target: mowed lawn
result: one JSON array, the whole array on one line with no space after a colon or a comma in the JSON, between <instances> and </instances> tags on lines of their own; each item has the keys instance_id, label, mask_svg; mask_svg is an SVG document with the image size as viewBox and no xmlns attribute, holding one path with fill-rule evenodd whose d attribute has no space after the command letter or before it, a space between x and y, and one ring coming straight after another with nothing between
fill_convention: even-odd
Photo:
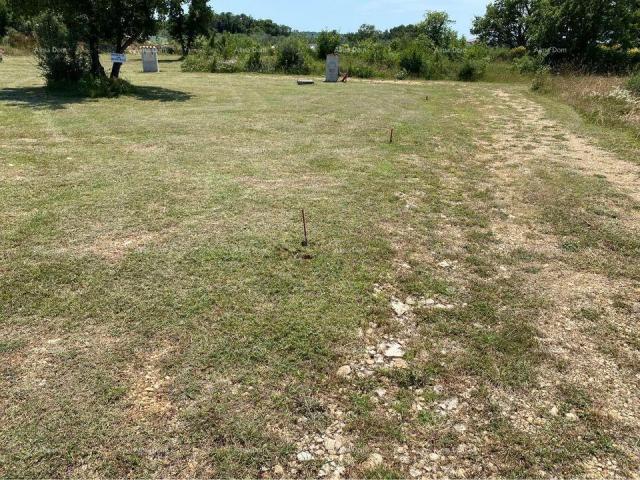
<instances>
[{"instance_id":1,"label":"mowed lawn","mask_svg":"<svg viewBox=\"0 0 640 480\"><path fill-rule=\"evenodd\" d=\"M122 74L138 87L134 94L115 99L84 99L47 95L32 59L10 56L0 66L0 473L4 477L313 477L323 474L349 477L638 475L640 449L639 236L640 199L634 145L619 153L607 150L616 133L587 126L566 107L532 97L523 86L451 83L357 81L299 87L293 77L180 73L179 61L163 61L160 74L141 74L139 61L126 64ZM384 359L384 343L401 345L403 361ZM303 248L302 208L306 212L310 245Z\"/></svg>"}]
</instances>

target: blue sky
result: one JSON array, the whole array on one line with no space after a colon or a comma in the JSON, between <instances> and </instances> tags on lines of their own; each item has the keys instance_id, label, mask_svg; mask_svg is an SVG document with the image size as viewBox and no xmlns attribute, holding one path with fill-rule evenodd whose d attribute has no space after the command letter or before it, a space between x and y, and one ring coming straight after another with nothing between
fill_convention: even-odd
<instances>
[{"instance_id":1,"label":"blue sky","mask_svg":"<svg viewBox=\"0 0 640 480\"><path fill-rule=\"evenodd\" d=\"M320 1L308 0L213 0L211 4L216 12L229 11L236 13L245 13L258 18L270 18L278 23L285 24L302 31L318 31L326 28L337 29L343 33L354 31L363 23L373 24L383 30L396 25L414 23L420 19L426 10L446 10L456 22L455 29L460 33L469 36L469 31L473 17L484 13L488 0L459 0L455 1L435 0L324 0Z\"/></svg>"}]
</instances>

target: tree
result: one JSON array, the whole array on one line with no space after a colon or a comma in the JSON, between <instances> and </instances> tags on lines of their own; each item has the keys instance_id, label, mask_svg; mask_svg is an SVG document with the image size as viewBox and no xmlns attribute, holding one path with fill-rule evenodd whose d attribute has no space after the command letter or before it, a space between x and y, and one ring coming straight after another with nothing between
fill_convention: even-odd
<instances>
[{"instance_id":1,"label":"tree","mask_svg":"<svg viewBox=\"0 0 640 480\"><path fill-rule=\"evenodd\" d=\"M183 57L188 55L197 37L208 33L210 24L213 21L214 15L206 0L190 0L187 13L185 14L185 0L169 0L168 19L168 29L170 36L180 43Z\"/></svg>"},{"instance_id":2,"label":"tree","mask_svg":"<svg viewBox=\"0 0 640 480\"><path fill-rule=\"evenodd\" d=\"M335 53L336 49L340 46L341 40L340 34L336 31L327 31L325 30L320 33L317 39L317 55L319 59L325 59L327 55Z\"/></svg>"},{"instance_id":3,"label":"tree","mask_svg":"<svg viewBox=\"0 0 640 480\"><path fill-rule=\"evenodd\" d=\"M379 37L380 33L374 25L366 24L362 24L359 29L355 35L355 37L358 41L362 41L372 39Z\"/></svg>"},{"instance_id":4,"label":"tree","mask_svg":"<svg viewBox=\"0 0 640 480\"><path fill-rule=\"evenodd\" d=\"M156 32L158 24L159 13L166 10L166 0L10 0L13 8L25 14L35 15L48 10L59 15L68 29L73 32L78 41L84 42L87 46L90 58L90 73L95 76L106 76L99 57L99 46L101 42L111 44L115 53L124 53L131 44L138 41L143 41ZM111 73L111 78L118 78L121 67L121 63L114 63Z\"/></svg>"},{"instance_id":5,"label":"tree","mask_svg":"<svg viewBox=\"0 0 640 480\"><path fill-rule=\"evenodd\" d=\"M383 38L391 40L402 38L416 38L419 34L418 25L401 25L390 29L383 34Z\"/></svg>"},{"instance_id":6,"label":"tree","mask_svg":"<svg viewBox=\"0 0 640 480\"><path fill-rule=\"evenodd\" d=\"M10 20L10 16L9 7L6 0L0 0L0 38L6 35L9 26Z\"/></svg>"},{"instance_id":7,"label":"tree","mask_svg":"<svg viewBox=\"0 0 640 480\"><path fill-rule=\"evenodd\" d=\"M257 20L250 16L242 14L236 15L229 12L218 13L213 15L213 19L211 23L211 28L218 33L241 33L246 34L262 32L274 36L289 36L291 33L291 27L276 24L271 20Z\"/></svg>"},{"instance_id":8,"label":"tree","mask_svg":"<svg viewBox=\"0 0 640 480\"><path fill-rule=\"evenodd\" d=\"M637 42L639 33L638 22L638 14L640 7L640 0L536 0L529 23L529 42L534 49L560 53L562 57L581 62L595 58L601 45L620 47L627 50Z\"/></svg>"},{"instance_id":9,"label":"tree","mask_svg":"<svg viewBox=\"0 0 640 480\"><path fill-rule=\"evenodd\" d=\"M580 62L595 57L600 46L604 45L620 47L624 49L637 45L640 37L640 0L494 0L487 8L485 16L475 18L472 32L481 40L491 45L499 45L511 47L527 46L532 50L550 52L553 56Z\"/></svg>"},{"instance_id":10,"label":"tree","mask_svg":"<svg viewBox=\"0 0 640 480\"><path fill-rule=\"evenodd\" d=\"M520 46L526 46L528 39L528 20L532 10L533 4L533 0L497 0L487 6L486 12L484 16L475 18L471 32L478 37L479 40L491 46L502 46L513 48Z\"/></svg>"},{"instance_id":11,"label":"tree","mask_svg":"<svg viewBox=\"0 0 640 480\"><path fill-rule=\"evenodd\" d=\"M424 20L418 25L419 31L429 38L435 47L440 48L445 48L450 46L452 42L456 39L457 35L451 27L455 22L451 20L448 14L442 11L428 11L425 15Z\"/></svg>"}]
</instances>

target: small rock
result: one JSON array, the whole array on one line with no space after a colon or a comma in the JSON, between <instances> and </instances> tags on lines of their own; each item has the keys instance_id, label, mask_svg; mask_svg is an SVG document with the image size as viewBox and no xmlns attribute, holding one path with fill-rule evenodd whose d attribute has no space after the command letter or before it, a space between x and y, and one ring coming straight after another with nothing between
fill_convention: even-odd
<instances>
[{"instance_id":1,"label":"small rock","mask_svg":"<svg viewBox=\"0 0 640 480\"><path fill-rule=\"evenodd\" d=\"M571 412L570 412L565 415L565 416L568 420L573 421L577 421L578 419L578 417L575 413Z\"/></svg>"},{"instance_id":2,"label":"small rock","mask_svg":"<svg viewBox=\"0 0 640 480\"><path fill-rule=\"evenodd\" d=\"M466 432L467 428L465 425L461 424L457 424L454 426L454 430L459 433L461 434L465 432Z\"/></svg>"},{"instance_id":3,"label":"small rock","mask_svg":"<svg viewBox=\"0 0 640 480\"><path fill-rule=\"evenodd\" d=\"M328 438L324 440L324 446L328 453L333 454L337 454L342 447L342 439L341 439L337 437L332 439Z\"/></svg>"},{"instance_id":4,"label":"small rock","mask_svg":"<svg viewBox=\"0 0 640 480\"><path fill-rule=\"evenodd\" d=\"M280 476L284 475L284 468L279 464L274 467L273 471L275 475Z\"/></svg>"},{"instance_id":5,"label":"small rock","mask_svg":"<svg viewBox=\"0 0 640 480\"><path fill-rule=\"evenodd\" d=\"M401 358L394 358L391 365L393 368L402 369L408 369L409 367L407 361Z\"/></svg>"},{"instance_id":6,"label":"small rock","mask_svg":"<svg viewBox=\"0 0 640 480\"><path fill-rule=\"evenodd\" d=\"M376 395L381 398L385 396L387 391L383 388L378 388L380 389L375 390Z\"/></svg>"},{"instance_id":7,"label":"small rock","mask_svg":"<svg viewBox=\"0 0 640 480\"><path fill-rule=\"evenodd\" d=\"M416 478L421 476L422 475L422 471L415 468L411 468L409 471L411 477Z\"/></svg>"},{"instance_id":8,"label":"small rock","mask_svg":"<svg viewBox=\"0 0 640 480\"><path fill-rule=\"evenodd\" d=\"M348 365L347 365L340 367L337 371L337 376L344 378L349 376L352 372L352 368Z\"/></svg>"},{"instance_id":9,"label":"small rock","mask_svg":"<svg viewBox=\"0 0 640 480\"><path fill-rule=\"evenodd\" d=\"M559 411L557 406L553 406L550 411L551 416L557 417L559 412Z\"/></svg>"},{"instance_id":10,"label":"small rock","mask_svg":"<svg viewBox=\"0 0 640 480\"><path fill-rule=\"evenodd\" d=\"M449 268L453 265L451 263L445 260L439 263L438 266L442 268Z\"/></svg>"},{"instance_id":11,"label":"small rock","mask_svg":"<svg viewBox=\"0 0 640 480\"><path fill-rule=\"evenodd\" d=\"M430 453L429 455L429 459L434 462L438 461L440 459L440 455L439 455L436 453Z\"/></svg>"},{"instance_id":12,"label":"small rock","mask_svg":"<svg viewBox=\"0 0 640 480\"><path fill-rule=\"evenodd\" d=\"M368 458L362 465L363 468L367 470L373 469L383 464L384 459L383 458L379 453L372 453Z\"/></svg>"},{"instance_id":13,"label":"small rock","mask_svg":"<svg viewBox=\"0 0 640 480\"><path fill-rule=\"evenodd\" d=\"M407 305L396 299L395 299L391 301L391 306L396 316L401 317L410 312L411 308L409 305Z\"/></svg>"},{"instance_id":14,"label":"small rock","mask_svg":"<svg viewBox=\"0 0 640 480\"><path fill-rule=\"evenodd\" d=\"M442 410L447 411L452 411L458 408L459 403L458 398L454 397L453 397L439 404L439 406Z\"/></svg>"},{"instance_id":15,"label":"small rock","mask_svg":"<svg viewBox=\"0 0 640 480\"><path fill-rule=\"evenodd\" d=\"M305 451L297 453L297 460L301 462L308 462L313 460L314 459L313 455L309 452Z\"/></svg>"},{"instance_id":16,"label":"small rock","mask_svg":"<svg viewBox=\"0 0 640 480\"><path fill-rule=\"evenodd\" d=\"M392 343L387 345L383 353L385 357L390 358L400 358L404 357L405 353L401 345L397 343Z\"/></svg>"}]
</instances>

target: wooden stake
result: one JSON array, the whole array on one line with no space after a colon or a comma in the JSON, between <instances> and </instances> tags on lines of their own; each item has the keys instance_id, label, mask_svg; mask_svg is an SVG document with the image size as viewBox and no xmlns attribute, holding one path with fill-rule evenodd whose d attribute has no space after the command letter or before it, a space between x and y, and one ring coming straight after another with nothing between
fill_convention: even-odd
<instances>
[{"instance_id":1,"label":"wooden stake","mask_svg":"<svg viewBox=\"0 0 640 480\"><path fill-rule=\"evenodd\" d=\"M306 210L302 209L302 215L304 234L304 240L302 244L304 247L308 246L308 240L307 233L306 220L305 211Z\"/></svg>"},{"instance_id":2,"label":"wooden stake","mask_svg":"<svg viewBox=\"0 0 640 480\"><path fill-rule=\"evenodd\" d=\"M391 128L390 133L390 138L389 142L390 144L394 142L393 141L394 130L395 129Z\"/></svg>"}]
</instances>

